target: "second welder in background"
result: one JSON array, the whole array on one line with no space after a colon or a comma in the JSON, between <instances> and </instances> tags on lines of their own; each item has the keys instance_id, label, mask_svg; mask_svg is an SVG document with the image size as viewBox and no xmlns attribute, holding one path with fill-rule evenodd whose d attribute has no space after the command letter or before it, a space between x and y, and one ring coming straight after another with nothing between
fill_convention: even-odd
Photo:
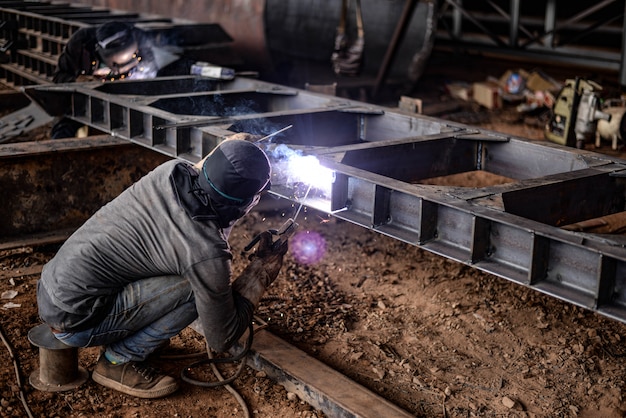
<instances>
[{"instance_id":1,"label":"second welder in background","mask_svg":"<svg viewBox=\"0 0 626 418\"><path fill-rule=\"evenodd\" d=\"M145 79L168 75L189 74L189 66L178 54L175 46L157 45L148 33L127 22L108 22L101 25L81 28L72 35L59 58L53 78L53 83L83 82L96 80ZM74 137L83 124L68 118L62 118L53 125L51 135L52 139Z\"/></svg>"}]
</instances>

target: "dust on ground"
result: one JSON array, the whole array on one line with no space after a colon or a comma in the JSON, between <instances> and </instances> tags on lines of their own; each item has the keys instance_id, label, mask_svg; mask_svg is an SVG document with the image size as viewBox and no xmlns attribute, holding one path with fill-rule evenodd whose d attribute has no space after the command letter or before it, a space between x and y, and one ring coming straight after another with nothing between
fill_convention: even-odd
<instances>
[{"instance_id":1,"label":"dust on ground","mask_svg":"<svg viewBox=\"0 0 626 418\"><path fill-rule=\"evenodd\" d=\"M327 246L325 256L317 265L300 265L289 253L283 270L256 311L272 332L419 417L598 417L622 417L626 408L622 395L626 373L625 325L523 287L346 222L309 210L301 218L300 231L315 231L323 237ZM60 417L98 416L109 417L174 416L243 417L237 401L224 389L208 389L182 383L182 389L171 397L155 400L139 400L99 386L90 380L74 391L53 394L32 389L27 382L28 375L38 367L38 352L26 339L27 331L38 323L34 288L42 265L55 253L55 248L24 248L0 253L0 291L14 290L19 293L10 302L21 306L2 309L0 324L17 357L26 401L35 416ZM324 416L257 371L248 368L234 384L255 416L312 417ZM13 365L6 349L0 350L0 379L5 383L0 390L0 416L24 416ZM237 267L246 262L238 253L257 232L283 223L284 213L252 213L233 231L232 242ZM168 353L190 357L181 359L155 358L158 366L175 375L194 360L191 354L203 351L203 343L194 331L188 330L172 340ZM90 371L96 363L98 348L80 349L80 365Z\"/></svg>"}]
</instances>

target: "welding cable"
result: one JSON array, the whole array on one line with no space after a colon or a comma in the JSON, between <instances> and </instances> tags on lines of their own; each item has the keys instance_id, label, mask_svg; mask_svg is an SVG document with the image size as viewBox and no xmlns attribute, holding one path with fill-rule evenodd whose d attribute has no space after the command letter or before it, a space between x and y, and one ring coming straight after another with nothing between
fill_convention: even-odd
<instances>
[{"instance_id":1,"label":"welding cable","mask_svg":"<svg viewBox=\"0 0 626 418\"><path fill-rule=\"evenodd\" d=\"M244 414L244 418L250 418L250 412L248 406L243 398L239 392L235 389L228 383L223 386L236 400L240 405ZM213 372L220 382L226 381L225 379L215 364L211 362L211 367ZM212 351L207 343L207 352L210 359L214 359ZM241 367L236 374L236 376L239 376L244 367ZM242 361L242 364L245 364L245 361Z\"/></svg>"},{"instance_id":2,"label":"welding cable","mask_svg":"<svg viewBox=\"0 0 626 418\"><path fill-rule=\"evenodd\" d=\"M19 397L29 418L34 418L27 404L23 389L23 385L21 379L19 369L18 359L14 356L12 348L2 329L0 324L0 336L9 353L9 356L12 360L14 365L16 376L17 383L19 390Z\"/></svg>"},{"instance_id":3,"label":"welding cable","mask_svg":"<svg viewBox=\"0 0 626 418\"><path fill-rule=\"evenodd\" d=\"M175 361L185 360L190 359L203 357L207 355L207 351L199 351L199 352L184 354L157 354L160 359Z\"/></svg>"},{"instance_id":4,"label":"welding cable","mask_svg":"<svg viewBox=\"0 0 626 418\"><path fill-rule=\"evenodd\" d=\"M208 358L192 364L181 371L181 377L183 381L197 386L206 387L216 387L223 386L236 400L240 405L243 411L245 418L250 418L250 411L243 397L230 385L234 380L240 376L246 364L246 356L252 345L254 333L253 322L249 324L249 335L242 352L235 356L228 358L214 358L211 348L206 344ZM186 372L193 368L208 363L218 380L215 382L205 382L194 379L187 376ZM237 361L242 361L234 374L230 378L225 379L215 364L233 363Z\"/></svg>"},{"instance_id":5,"label":"welding cable","mask_svg":"<svg viewBox=\"0 0 626 418\"><path fill-rule=\"evenodd\" d=\"M194 363L186 367L181 370L181 379L186 382L197 386L206 387L215 387L228 385L238 378L242 372L246 364L246 356L252 345L254 333L253 323L251 322L249 326L249 334L245 345L240 353L235 356L227 358L213 358L211 349L207 347L207 350L209 357ZM205 364L209 364L213 365L218 364L234 363L240 361L239 367L233 375L227 379L220 379L219 381L213 382L200 381L192 378L187 375L187 372L194 368Z\"/></svg>"}]
</instances>

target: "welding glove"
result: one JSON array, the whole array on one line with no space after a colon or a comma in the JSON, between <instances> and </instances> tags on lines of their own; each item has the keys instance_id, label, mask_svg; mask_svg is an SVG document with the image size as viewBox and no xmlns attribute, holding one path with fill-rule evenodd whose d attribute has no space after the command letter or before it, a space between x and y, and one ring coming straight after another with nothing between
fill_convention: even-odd
<instances>
[{"instance_id":1,"label":"welding glove","mask_svg":"<svg viewBox=\"0 0 626 418\"><path fill-rule=\"evenodd\" d=\"M241 274L233 281L232 285L233 289L239 293L253 304L256 309L265 291L278 275L283 263L283 258L288 249L288 244L287 240L280 240L273 244L272 235L268 230L260 234L260 241L256 252L250 255L250 262Z\"/></svg>"}]
</instances>

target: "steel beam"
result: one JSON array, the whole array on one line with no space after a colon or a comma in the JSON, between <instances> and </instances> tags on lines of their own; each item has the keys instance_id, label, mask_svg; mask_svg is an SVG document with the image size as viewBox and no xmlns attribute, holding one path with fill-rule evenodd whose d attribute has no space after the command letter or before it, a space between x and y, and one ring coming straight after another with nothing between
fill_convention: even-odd
<instances>
[{"instance_id":1,"label":"steel beam","mask_svg":"<svg viewBox=\"0 0 626 418\"><path fill-rule=\"evenodd\" d=\"M240 77L229 82L186 76L150 80L25 87L24 92L48 110L66 109L66 115L95 128L173 157L196 163L229 135L240 132L266 135L288 125L294 126L264 145L274 165L272 193L490 273L626 323L626 253L621 236L595 235L561 229L563 225L625 211L626 161L595 153L521 138L400 111ZM325 189L315 190L302 201L301 185L293 182L274 153L280 144L300 153L316 157L323 166L333 171L336 179ZM429 180L476 171L503 178L503 185L471 187L429 184Z\"/></svg>"}]
</instances>

